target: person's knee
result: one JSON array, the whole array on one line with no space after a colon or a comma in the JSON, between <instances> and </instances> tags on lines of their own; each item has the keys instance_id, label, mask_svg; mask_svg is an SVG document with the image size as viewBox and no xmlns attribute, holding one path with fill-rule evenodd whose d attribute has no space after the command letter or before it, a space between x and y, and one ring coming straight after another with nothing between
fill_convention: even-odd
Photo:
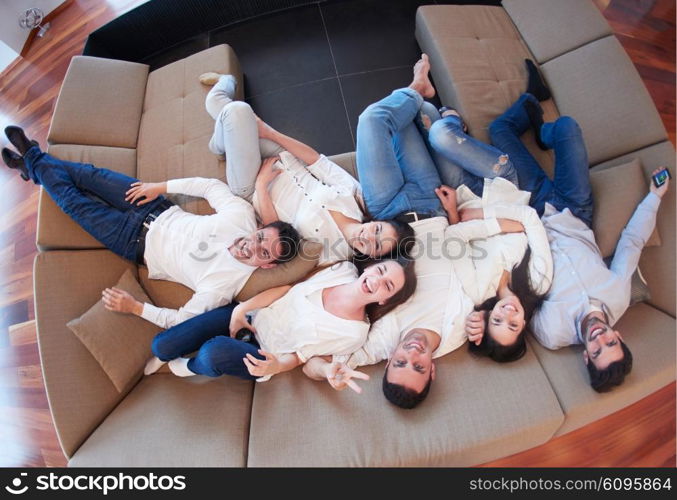
<instances>
[{"instance_id":1,"label":"person's knee","mask_svg":"<svg viewBox=\"0 0 677 500\"><path fill-rule=\"evenodd\" d=\"M157 358L163 361L168 361L176 358L185 353L176 353L176 347L169 337L162 334L158 334L153 338L151 345L151 351Z\"/></svg>"},{"instance_id":2,"label":"person's knee","mask_svg":"<svg viewBox=\"0 0 677 500\"><path fill-rule=\"evenodd\" d=\"M496 162L493 166L492 169L496 177L501 177L508 178L512 176L515 172L514 166L512 162L507 154L503 154L498 157Z\"/></svg>"},{"instance_id":3,"label":"person's knee","mask_svg":"<svg viewBox=\"0 0 677 500\"><path fill-rule=\"evenodd\" d=\"M227 367L237 362L242 363L231 347L232 340L228 337L222 336L217 336L204 343L197 355L201 368L201 374L208 376L215 377L222 375L227 371Z\"/></svg>"},{"instance_id":4,"label":"person's knee","mask_svg":"<svg viewBox=\"0 0 677 500\"><path fill-rule=\"evenodd\" d=\"M554 129L554 133L556 136L563 137L581 136L582 134L581 128L576 120L569 116L561 116L555 121L553 125Z\"/></svg>"},{"instance_id":5,"label":"person's knee","mask_svg":"<svg viewBox=\"0 0 677 500\"><path fill-rule=\"evenodd\" d=\"M224 106L221 117L222 117L222 120L229 120L250 119L254 117L254 112L250 105L245 102L241 101L232 101Z\"/></svg>"},{"instance_id":6,"label":"person's knee","mask_svg":"<svg viewBox=\"0 0 677 500\"><path fill-rule=\"evenodd\" d=\"M386 109L385 109L377 103L374 103L366 107L359 116L358 121L358 126L362 125L371 124L369 125L377 124L385 120L389 117L389 114Z\"/></svg>"}]
</instances>

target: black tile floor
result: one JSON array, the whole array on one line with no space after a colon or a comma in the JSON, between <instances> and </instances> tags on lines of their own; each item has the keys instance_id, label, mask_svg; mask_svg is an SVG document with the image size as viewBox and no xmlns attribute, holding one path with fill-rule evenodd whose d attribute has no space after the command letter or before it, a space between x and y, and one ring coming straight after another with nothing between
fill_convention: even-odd
<instances>
[{"instance_id":1,"label":"black tile floor","mask_svg":"<svg viewBox=\"0 0 677 500\"><path fill-rule=\"evenodd\" d=\"M155 69L210 46L226 43L232 46L240 61L245 77L245 99L262 119L281 131L311 145L324 154L331 155L355 150L355 134L358 116L367 105L385 96L393 90L407 85L411 79L411 70L420 53L414 34L416 9L421 5L443 3L500 4L495 0L437 2L431 0L333 0L282 11L211 31L175 46L144 61ZM436 97L432 103L440 106Z\"/></svg>"}]
</instances>

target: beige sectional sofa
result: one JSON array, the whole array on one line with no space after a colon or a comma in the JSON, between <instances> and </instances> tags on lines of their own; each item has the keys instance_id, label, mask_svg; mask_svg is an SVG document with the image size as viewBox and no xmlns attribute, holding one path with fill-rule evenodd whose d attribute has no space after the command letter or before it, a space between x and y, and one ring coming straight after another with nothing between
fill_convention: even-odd
<instances>
[{"instance_id":1,"label":"beige sectional sofa","mask_svg":"<svg viewBox=\"0 0 677 500\"><path fill-rule=\"evenodd\" d=\"M465 347L439 360L436 380L427 401L416 411L402 411L386 403L379 386L384 364L364 369L372 378L361 395L334 392L327 384L311 382L298 369L259 384L232 378L179 378L167 373L138 378L126 391L118 392L94 358L65 324L95 303L102 289L115 283L126 268L137 272L151 299L159 305L178 306L191 294L181 285L148 281L146 271L111 254L67 218L45 193L41 193L34 281L39 344L48 398L61 445L72 466L462 466L478 464L534 447L626 406L673 381L675 374L675 188L665 198L659 213L660 246L645 249L641 264L653 298L630 309L618 324L635 355L635 366L623 386L606 395L590 390L578 347L549 352L533 340L524 359L504 366L471 356ZM577 119L583 128L594 173L640 157L646 172L664 163L674 172L674 151L643 83L602 17L589 0L504 0L503 7L461 6L425 6L418 9L416 35L422 49L431 56L435 81L443 103L461 110L474 136L487 139L486 126L523 91L525 83L524 57L536 59L555 97L546 106L548 118L567 113ZM202 106L207 89L198 83L197 76L207 70L242 75L236 56L228 46L216 46L148 74L147 65L78 56L73 59L59 96L49 135L49 152L61 158L106 166L149 181L188 176L224 177L225 165L206 149L213 122ZM184 208L203 214L209 208L199 200L181 199ZM346 154L334 159L355 175L354 154ZM539 158L551 169L552 157L539 152Z\"/></svg>"}]
</instances>

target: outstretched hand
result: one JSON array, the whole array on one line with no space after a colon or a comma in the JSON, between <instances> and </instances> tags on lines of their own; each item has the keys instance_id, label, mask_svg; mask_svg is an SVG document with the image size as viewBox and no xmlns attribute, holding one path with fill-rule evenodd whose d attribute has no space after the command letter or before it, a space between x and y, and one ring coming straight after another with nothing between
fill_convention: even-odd
<instances>
[{"instance_id":1,"label":"outstretched hand","mask_svg":"<svg viewBox=\"0 0 677 500\"><path fill-rule=\"evenodd\" d=\"M348 387L355 392L359 394L362 390L353 379L369 380L369 375L350 368L343 363L334 362L330 364L327 374L327 379L329 383L335 390L340 391Z\"/></svg>"},{"instance_id":2,"label":"outstretched hand","mask_svg":"<svg viewBox=\"0 0 677 500\"><path fill-rule=\"evenodd\" d=\"M651 184L650 191L658 196L662 198L667 191L668 191L670 180L669 177L662 186L656 187L652 179ZM666 167L660 167L652 172L652 176L656 174Z\"/></svg>"},{"instance_id":3,"label":"outstretched hand","mask_svg":"<svg viewBox=\"0 0 677 500\"><path fill-rule=\"evenodd\" d=\"M456 191L455 189L445 185L441 185L441 186L435 189L435 193L440 201L444 209L448 211L451 209L456 209L457 205Z\"/></svg>"}]
</instances>

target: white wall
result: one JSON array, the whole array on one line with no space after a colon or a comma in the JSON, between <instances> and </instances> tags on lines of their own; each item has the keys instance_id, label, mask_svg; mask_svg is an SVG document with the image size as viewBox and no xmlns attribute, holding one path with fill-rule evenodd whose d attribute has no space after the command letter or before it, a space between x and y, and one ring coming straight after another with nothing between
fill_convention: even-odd
<instances>
[{"instance_id":1,"label":"white wall","mask_svg":"<svg viewBox=\"0 0 677 500\"><path fill-rule=\"evenodd\" d=\"M0 41L3 42L17 54L21 52L28 35L29 31L20 27L18 21L21 14L31 7L36 7L41 9L45 15L52 11L65 0L0 0Z\"/></svg>"},{"instance_id":2,"label":"white wall","mask_svg":"<svg viewBox=\"0 0 677 500\"><path fill-rule=\"evenodd\" d=\"M5 42L0 41L0 73L20 55L4 43Z\"/></svg>"}]
</instances>

